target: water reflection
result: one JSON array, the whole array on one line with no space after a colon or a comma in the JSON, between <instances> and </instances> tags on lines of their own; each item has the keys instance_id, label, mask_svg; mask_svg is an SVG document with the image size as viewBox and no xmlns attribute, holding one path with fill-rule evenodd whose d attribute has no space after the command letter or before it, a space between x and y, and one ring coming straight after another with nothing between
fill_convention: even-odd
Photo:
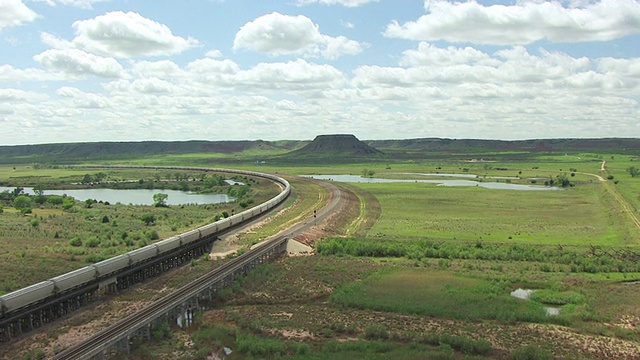
<instances>
[{"instance_id":1,"label":"water reflection","mask_svg":"<svg viewBox=\"0 0 640 360\"><path fill-rule=\"evenodd\" d=\"M166 202L169 205L196 204L210 204L230 202L236 199L225 194L200 194L174 190L148 189L123 189L119 190L113 189L70 189L68 190L44 190L44 195L65 195L70 196L80 201L84 201L88 199L93 199L100 201L108 202L113 204L118 203L140 205L153 205L153 194L162 193L169 195ZM0 187L0 192L7 191L12 192L15 188L5 187ZM24 193L34 195L33 188L24 188Z\"/></svg>"},{"instance_id":2,"label":"water reflection","mask_svg":"<svg viewBox=\"0 0 640 360\"><path fill-rule=\"evenodd\" d=\"M490 189L513 190L539 190L543 191L550 190L562 190L561 188L535 185L513 184L509 183L493 182L482 182L470 180L459 180L435 179L431 180L425 179L416 180L400 179L368 178L356 175L302 175L306 177L323 180L329 180L341 182L364 183L430 183L437 184L441 186L466 186L481 187Z\"/></svg>"},{"instance_id":3,"label":"water reflection","mask_svg":"<svg viewBox=\"0 0 640 360\"><path fill-rule=\"evenodd\" d=\"M510 293L510 295L519 299L525 300L529 300L531 295L532 294L537 290L529 289L524 289L518 288ZM547 316L558 316L560 313L560 309L559 307L555 307L545 306L544 308L546 312Z\"/></svg>"}]
</instances>

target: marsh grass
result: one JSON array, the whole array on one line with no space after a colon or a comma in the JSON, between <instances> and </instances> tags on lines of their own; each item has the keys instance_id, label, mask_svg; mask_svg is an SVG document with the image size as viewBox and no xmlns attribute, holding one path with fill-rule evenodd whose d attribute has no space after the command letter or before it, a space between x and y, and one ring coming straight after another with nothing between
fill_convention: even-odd
<instances>
[{"instance_id":1,"label":"marsh grass","mask_svg":"<svg viewBox=\"0 0 640 360\"><path fill-rule=\"evenodd\" d=\"M488 243L480 241L471 242L466 241L427 240L383 241L379 240L348 238L331 238L317 244L317 252L323 255L345 255L361 257L405 257L409 259L421 260L430 258L437 259L441 262L451 259L536 262L542 271L549 272L568 271L574 273L582 272L591 273L606 272L604 273L616 272L625 273L640 272L640 264L637 260L640 255L635 247L624 248L598 247L554 246L544 245ZM501 264L495 263L492 270L500 271Z\"/></svg>"},{"instance_id":2,"label":"marsh grass","mask_svg":"<svg viewBox=\"0 0 640 360\"><path fill-rule=\"evenodd\" d=\"M335 303L349 307L389 312L404 313L474 321L488 320L513 321L544 322L550 321L540 303L520 301L510 296L508 292L493 283L479 279L468 278L441 271L427 271L423 269L404 269L400 270L386 270L369 277L362 281L342 286L332 293L331 300Z\"/></svg>"}]
</instances>

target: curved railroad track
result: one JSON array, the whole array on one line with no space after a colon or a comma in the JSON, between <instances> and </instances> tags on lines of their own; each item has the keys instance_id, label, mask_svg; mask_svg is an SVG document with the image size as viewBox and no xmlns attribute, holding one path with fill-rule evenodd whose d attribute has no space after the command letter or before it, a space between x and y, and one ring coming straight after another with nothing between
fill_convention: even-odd
<instances>
[{"instance_id":1,"label":"curved railroad track","mask_svg":"<svg viewBox=\"0 0 640 360\"><path fill-rule=\"evenodd\" d=\"M331 183L311 180L326 187L329 191L329 196L327 204L314 213L315 217L303 219L265 241L262 245L255 248L211 271L192 282L156 301L147 307L126 317L105 329L86 339L68 348L53 358L57 360L88 359L103 351L107 346L115 343L124 336L128 335L132 329L138 328L143 324L166 313L187 294L205 287L220 278L263 255L267 251L306 231L330 217L341 207L345 205L347 197L341 188Z\"/></svg>"}]
</instances>

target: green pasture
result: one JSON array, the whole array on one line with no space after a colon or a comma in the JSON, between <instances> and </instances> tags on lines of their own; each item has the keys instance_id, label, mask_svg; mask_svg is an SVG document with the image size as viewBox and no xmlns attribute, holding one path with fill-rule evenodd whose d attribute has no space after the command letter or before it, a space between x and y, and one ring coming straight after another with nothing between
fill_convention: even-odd
<instances>
[{"instance_id":1,"label":"green pasture","mask_svg":"<svg viewBox=\"0 0 640 360\"><path fill-rule=\"evenodd\" d=\"M333 293L331 299L335 303L354 308L391 312L406 313L445 318L475 321L488 320L545 322L555 318L547 316L542 304L534 301L525 301L509 296L510 290L484 280L461 276L448 272L408 268L381 272L367 278L363 281L343 286Z\"/></svg>"},{"instance_id":2,"label":"green pasture","mask_svg":"<svg viewBox=\"0 0 640 360\"><path fill-rule=\"evenodd\" d=\"M624 245L635 244L637 239L628 227L626 219L618 217L610 211L607 196L597 183L555 191L526 191L487 189L476 187L444 187L420 183L388 183L384 184L358 184L357 186L372 193L380 202L382 209L381 216L368 233L368 238L384 240L401 240L411 238L423 238L461 240L475 240L537 244L609 245Z\"/></svg>"}]
</instances>

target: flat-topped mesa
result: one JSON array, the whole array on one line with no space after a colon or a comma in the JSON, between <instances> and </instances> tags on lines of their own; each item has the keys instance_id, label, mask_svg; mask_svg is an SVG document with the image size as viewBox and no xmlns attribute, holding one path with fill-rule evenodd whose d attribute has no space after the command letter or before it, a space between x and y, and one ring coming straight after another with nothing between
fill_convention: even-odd
<instances>
[{"instance_id":1,"label":"flat-topped mesa","mask_svg":"<svg viewBox=\"0 0 640 360\"><path fill-rule=\"evenodd\" d=\"M319 155L325 153L333 155L339 154L352 155L377 155L382 154L382 152L360 141L353 134L334 134L332 135L318 135L313 141L302 148L294 152L298 155L312 154Z\"/></svg>"}]
</instances>

